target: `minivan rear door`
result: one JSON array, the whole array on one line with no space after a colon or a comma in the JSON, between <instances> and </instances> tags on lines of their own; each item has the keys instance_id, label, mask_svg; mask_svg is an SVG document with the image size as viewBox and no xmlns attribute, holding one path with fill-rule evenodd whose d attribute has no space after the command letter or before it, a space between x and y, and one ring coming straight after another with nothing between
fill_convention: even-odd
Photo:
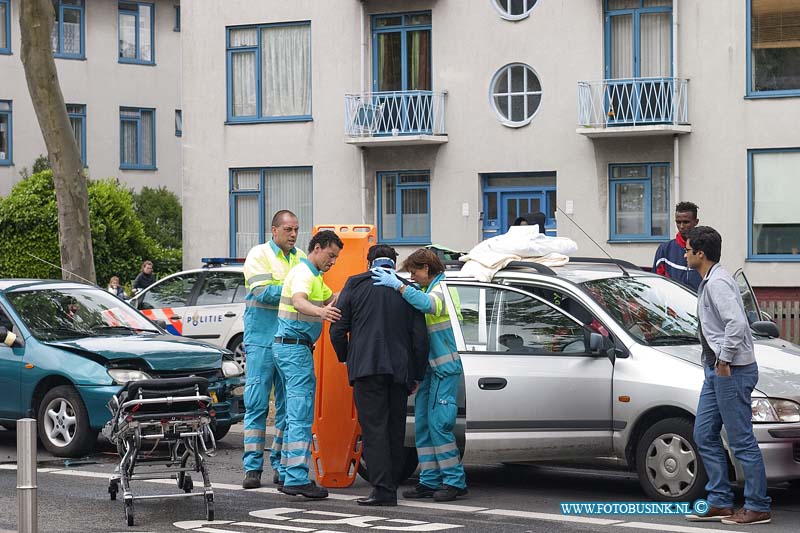
<instances>
[{"instance_id":1,"label":"minivan rear door","mask_svg":"<svg viewBox=\"0 0 800 533\"><path fill-rule=\"evenodd\" d=\"M606 356L592 355L587 345L588 334L580 322L554 305L538 297L511 287L477 282L447 280L448 304L460 355L463 363L466 401L466 460L471 461L507 462L598 457L611 452L612 432L611 402L613 365Z\"/></svg>"}]
</instances>

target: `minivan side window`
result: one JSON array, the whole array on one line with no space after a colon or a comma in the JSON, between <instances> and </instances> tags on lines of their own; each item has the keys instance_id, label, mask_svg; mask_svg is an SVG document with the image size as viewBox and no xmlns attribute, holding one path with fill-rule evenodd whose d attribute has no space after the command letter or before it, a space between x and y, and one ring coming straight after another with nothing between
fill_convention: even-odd
<instances>
[{"instance_id":1,"label":"minivan side window","mask_svg":"<svg viewBox=\"0 0 800 533\"><path fill-rule=\"evenodd\" d=\"M188 301L194 286L197 281L197 274L189 274L176 276L161 283L151 286L140 301L138 308L146 310L149 309L158 309L172 307L184 307L188 305Z\"/></svg>"},{"instance_id":2,"label":"minivan side window","mask_svg":"<svg viewBox=\"0 0 800 533\"><path fill-rule=\"evenodd\" d=\"M494 290L472 285L460 285L456 286L450 285L448 289L453 303L458 307L458 317L467 351L487 351L487 322L492 313L492 306L494 302Z\"/></svg>"}]
</instances>

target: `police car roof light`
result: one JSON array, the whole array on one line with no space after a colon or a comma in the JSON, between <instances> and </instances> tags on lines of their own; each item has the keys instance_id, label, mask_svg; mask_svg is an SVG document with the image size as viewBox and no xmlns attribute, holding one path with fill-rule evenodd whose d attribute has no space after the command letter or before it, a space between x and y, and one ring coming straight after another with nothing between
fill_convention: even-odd
<instances>
[{"instance_id":1,"label":"police car roof light","mask_svg":"<svg viewBox=\"0 0 800 533\"><path fill-rule=\"evenodd\" d=\"M202 258L201 261L205 266L217 266L229 264L241 264L245 262L245 258L225 257L212 257L208 258Z\"/></svg>"}]
</instances>

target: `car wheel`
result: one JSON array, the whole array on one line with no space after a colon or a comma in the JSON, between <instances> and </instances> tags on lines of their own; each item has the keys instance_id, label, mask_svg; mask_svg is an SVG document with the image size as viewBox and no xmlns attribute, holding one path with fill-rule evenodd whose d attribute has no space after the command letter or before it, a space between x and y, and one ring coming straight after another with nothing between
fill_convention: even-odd
<instances>
[{"instance_id":1,"label":"car wheel","mask_svg":"<svg viewBox=\"0 0 800 533\"><path fill-rule=\"evenodd\" d=\"M231 423L216 423L212 428L212 432L214 436L215 441L219 442L222 439L227 435L231 427Z\"/></svg>"},{"instance_id":2,"label":"car wheel","mask_svg":"<svg viewBox=\"0 0 800 533\"><path fill-rule=\"evenodd\" d=\"M82 399L79 394L72 386L62 385L54 388L46 394L39 405L38 414L38 426L39 436L46 449L54 455L65 457L79 457L84 455L92 449L97 439L97 432L92 430L89 423L88 413Z\"/></svg>"},{"instance_id":3,"label":"car wheel","mask_svg":"<svg viewBox=\"0 0 800 533\"><path fill-rule=\"evenodd\" d=\"M243 341L243 334L236 334L227 345L227 349L234 353L234 360L245 368L246 358L245 347Z\"/></svg>"},{"instance_id":4,"label":"car wheel","mask_svg":"<svg viewBox=\"0 0 800 533\"><path fill-rule=\"evenodd\" d=\"M683 418L671 418L657 422L643 434L637 445L636 468L640 483L646 494L654 500L667 501L693 501L705 496L706 473L693 438L693 422Z\"/></svg>"},{"instance_id":5,"label":"car wheel","mask_svg":"<svg viewBox=\"0 0 800 533\"><path fill-rule=\"evenodd\" d=\"M400 484L409 478L415 471L418 465L418 459L417 452L415 447L404 447L403 465L401 471L401 479L397 481ZM369 472L364 458L362 453L358 468L358 473L365 481L369 482Z\"/></svg>"}]
</instances>

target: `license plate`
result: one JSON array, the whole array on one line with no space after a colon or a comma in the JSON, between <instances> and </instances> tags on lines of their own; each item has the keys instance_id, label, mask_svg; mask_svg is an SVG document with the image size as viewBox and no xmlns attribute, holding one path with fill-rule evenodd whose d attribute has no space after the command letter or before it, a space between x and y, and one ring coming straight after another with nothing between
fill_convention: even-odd
<instances>
[{"instance_id":1,"label":"license plate","mask_svg":"<svg viewBox=\"0 0 800 533\"><path fill-rule=\"evenodd\" d=\"M218 403L218 401L217 394L214 392L210 392L209 394L212 399L214 403Z\"/></svg>"}]
</instances>

